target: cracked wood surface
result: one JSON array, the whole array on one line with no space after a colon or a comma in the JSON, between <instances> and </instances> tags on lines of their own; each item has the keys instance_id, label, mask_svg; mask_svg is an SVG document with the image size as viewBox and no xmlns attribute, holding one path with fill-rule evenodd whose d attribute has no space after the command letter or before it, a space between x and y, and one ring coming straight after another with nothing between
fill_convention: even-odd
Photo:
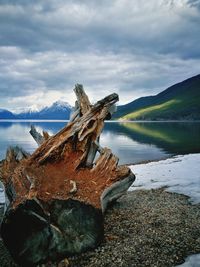
<instances>
[{"instance_id":1,"label":"cracked wood surface","mask_svg":"<svg viewBox=\"0 0 200 267\"><path fill-rule=\"evenodd\" d=\"M75 117L73 121L69 122L60 132L51 137L46 133L42 135L32 125L30 133L38 144L39 148L30 156L25 158L22 162L19 162L11 156L6 158L3 168L5 180L10 180L16 193L15 200L13 204L16 205L28 198L36 197L44 201L48 201L52 198L64 199L71 198L85 202L101 209L101 195L105 189L115 182L122 180L126 177L131 177L134 181L134 176L126 165L119 166L117 157L113 155L111 150L107 148L99 149L99 140L104 124L104 120L110 112L112 106L118 99L118 94L112 94L92 105L91 104L81 85L76 85L75 90L78 105L79 115ZM74 181L78 189L72 197L70 181ZM94 162L93 162L98 150L101 151ZM32 183L28 177L31 177Z\"/></svg>"},{"instance_id":2,"label":"cracked wood surface","mask_svg":"<svg viewBox=\"0 0 200 267\"><path fill-rule=\"evenodd\" d=\"M92 105L84 91L82 85L77 84L74 91L77 97L76 105L69 123L55 135L51 136L46 132L40 133L31 125L30 133L39 146L32 155L17 147L8 149L6 158L1 165L1 178L4 183L10 204L4 218L1 231L3 239L16 261L23 265L31 266L52 259L63 258L67 255L78 253L97 246L103 237L103 221L102 216L109 204L124 194L136 178L127 165L118 165L118 159L109 148L102 148L99 143L104 124L104 120L110 118L116 108L115 104L118 100L118 95L114 93ZM20 234L24 228L22 220L29 222L30 230L28 227L22 243ZM10 232L17 232L20 246L14 246ZM43 243L45 248L41 254L36 257L37 250ZM35 238L31 235L35 231Z\"/></svg>"}]
</instances>

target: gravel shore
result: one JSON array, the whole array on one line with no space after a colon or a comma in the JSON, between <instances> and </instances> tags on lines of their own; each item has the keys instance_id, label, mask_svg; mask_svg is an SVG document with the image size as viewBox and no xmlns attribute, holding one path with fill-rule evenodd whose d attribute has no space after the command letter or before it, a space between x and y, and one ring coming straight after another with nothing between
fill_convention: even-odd
<instances>
[{"instance_id":1,"label":"gravel shore","mask_svg":"<svg viewBox=\"0 0 200 267\"><path fill-rule=\"evenodd\" d=\"M130 192L119 200L107 213L105 217L105 240L102 245L95 250L74 257L68 258L71 267L114 267L118 266L125 267L146 267L161 267L174 266L183 263L185 256L196 253L200 253L200 205L192 205L187 196L165 192L164 189L156 189L154 190L141 190ZM0 244L0 259L1 267L6 267L15 266L1 241Z\"/></svg>"}]
</instances>

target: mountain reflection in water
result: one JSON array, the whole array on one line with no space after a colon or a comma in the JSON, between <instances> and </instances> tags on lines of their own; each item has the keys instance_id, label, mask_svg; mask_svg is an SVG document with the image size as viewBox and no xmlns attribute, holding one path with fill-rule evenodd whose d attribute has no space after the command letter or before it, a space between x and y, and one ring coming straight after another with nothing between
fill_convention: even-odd
<instances>
[{"instance_id":1,"label":"mountain reflection in water","mask_svg":"<svg viewBox=\"0 0 200 267\"><path fill-rule=\"evenodd\" d=\"M103 131L100 142L103 147L105 146L111 148L114 154L118 156L121 164L139 163L140 162L150 160L157 160L168 157L173 155L182 154L196 153L200 152L200 122L120 122L107 122ZM21 146L29 152L33 152L37 147L35 142L30 135L29 132L31 124L34 124L39 131L47 131L52 135L57 132L66 125L66 122L45 121L35 122L28 122L25 121L21 122L0 122L0 159L4 159L7 147L13 145L17 145Z\"/></svg>"}]
</instances>

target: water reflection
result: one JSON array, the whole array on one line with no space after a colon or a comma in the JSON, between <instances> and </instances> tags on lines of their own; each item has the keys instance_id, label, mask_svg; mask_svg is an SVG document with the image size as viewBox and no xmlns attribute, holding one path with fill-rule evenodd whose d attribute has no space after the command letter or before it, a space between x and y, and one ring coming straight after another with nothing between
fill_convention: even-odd
<instances>
[{"instance_id":1,"label":"water reflection","mask_svg":"<svg viewBox=\"0 0 200 267\"><path fill-rule=\"evenodd\" d=\"M119 133L125 135L129 137L133 140L140 143L147 144L152 144L162 149L167 153L172 154L179 154L198 153L200 150L200 122L141 122L137 123L131 122L129 123L124 123L116 124L108 126L110 131L118 132Z\"/></svg>"},{"instance_id":2,"label":"water reflection","mask_svg":"<svg viewBox=\"0 0 200 267\"><path fill-rule=\"evenodd\" d=\"M65 123L67 122L50 122L52 121L44 122L28 122L25 121L21 122L0 122L0 159L4 159L6 151L8 146L13 146L17 145L21 146L27 151L31 153L37 148L37 145L30 134L29 133L31 125L32 124L34 124L41 133L43 130L48 131L50 135L54 134L67 124Z\"/></svg>"},{"instance_id":3,"label":"water reflection","mask_svg":"<svg viewBox=\"0 0 200 267\"><path fill-rule=\"evenodd\" d=\"M165 158L172 155L194 153L200 152L200 123L178 122L135 122L125 123L111 122L106 124L103 133L101 136L101 145L106 146L112 149L113 153L117 155L120 159L120 163L130 164L131 163L136 163L147 160L155 160ZM37 147L35 142L30 135L29 132L32 122L0 122L0 159L4 159L7 147L13 145L19 145L29 152L33 152ZM46 130L52 135L57 132L66 125L66 122L59 122L43 121L41 122L34 122L34 124L39 131Z\"/></svg>"}]
</instances>

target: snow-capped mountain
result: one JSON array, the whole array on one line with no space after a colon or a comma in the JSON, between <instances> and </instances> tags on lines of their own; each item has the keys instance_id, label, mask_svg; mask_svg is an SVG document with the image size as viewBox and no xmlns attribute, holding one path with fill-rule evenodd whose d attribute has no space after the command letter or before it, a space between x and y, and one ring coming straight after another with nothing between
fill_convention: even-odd
<instances>
[{"instance_id":1,"label":"snow-capped mountain","mask_svg":"<svg viewBox=\"0 0 200 267\"><path fill-rule=\"evenodd\" d=\"M61 119L66 120L64 119L69 119L71 111L72 111L72 107L66 102L60 101L55 101L50 107L46 107L42 109L38 112L37 111L38 119ZM36 115L35 113L34 116Z\"/></svg>"},{"instance_id":2,"label":"snow-capped mountain","mask_svg":"<svg viewBox=\"0 0 200 267\"><path fill-rule=\"evenodd\" d=\"M30 107L25 107L17 108L17 110L15 110L15 114L30 113L35 113L40 111L45 107L43 106L39 108L37 105L34 105Z\"/></svg>"},{"instance_id":3,"label":"snow-capped mountain","mask_svg":"<svg viewBox=\"0 0 200 267\"><path fill-rule=\"evenodd\" d=\"M6 115L5 111L1 117L1 108L0 111L0 119L28 119L26 120L35 119L55 120L65 120L69 119L71 111L72 111L72 106L67 103L68 102L60 101L56 101L50 106L48 106L38 110L37 109L32 107L30 108L25 108L21 109L16 113L12 113L8 111L7 110L8 113ZM13 116L13 117L11 116L12 114Z\"/></svg>"},{"instance_id":4,"label":"snow-capped mountain","mask_svg":"<svg viewBox=\"0 0 200 267\"><path fill-rule=\"evenodd\" d=\"M31 108L20 108L15 115L16 119L34 119L35 115L37 118L39 111L35 110Z\"/></svg>"}]
</instances>

